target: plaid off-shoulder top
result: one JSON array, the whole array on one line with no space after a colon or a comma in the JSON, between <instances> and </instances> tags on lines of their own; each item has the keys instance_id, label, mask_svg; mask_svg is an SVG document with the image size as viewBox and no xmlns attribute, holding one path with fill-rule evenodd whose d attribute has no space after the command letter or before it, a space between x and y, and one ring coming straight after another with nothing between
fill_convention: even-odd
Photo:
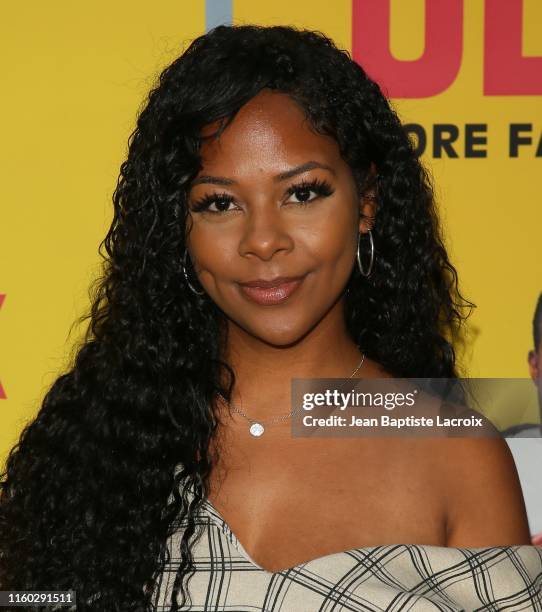
<instances>
[{"instance_id":1,"label":"plaid off-shoulder top","mask_svg":"<svg viewBox=\"0 0 542 612\"><path fill-rule=\"evenodd\" d=\"M268 572L252 560L226 522L209 500L205 500L197 515L197 529L203 529L203 534L192 548L196 571L187 584L192 603L178 610L246 612L342 612L411 611L415 612L444 611L542 611L542 548L527 545L479 548L451 548L425 545L399 544L354 549L321 557L280 572ZM172 586L180 560L179 540L186 525L181 521L168 541L170 560L158 581L154 602L157 612L170 611Z\"/></svg>"}]
</instances>

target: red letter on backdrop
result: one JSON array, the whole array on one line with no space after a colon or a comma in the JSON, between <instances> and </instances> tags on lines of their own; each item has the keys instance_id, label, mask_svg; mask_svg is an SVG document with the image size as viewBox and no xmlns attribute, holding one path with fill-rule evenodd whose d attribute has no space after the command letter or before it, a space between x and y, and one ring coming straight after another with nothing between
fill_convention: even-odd
<instances>
[{"instance_id":1,"label":"red letter on backdrop","mask_svg":"<svg viewBox=\"0 0 542 612\"><path fill-rule=\"evenodd\" d=\"M542 95L542 57L522 57L522 42L523 0L486 0L485 7L485 22L484 95Z\"/></svg>"},{"instance_id":2,"label":"red letter on backdrop","mask_svg":"<svg viewBox=\"0 0 542 612\"><path fill-rule=\"evenodd\" d=\"M425 43L423 55L417 60L401 61L392 56L390 50L390 0L352 0L352 56L381 87L388 97L409 98L417 98L434 96L446 90L454 81L460 68L462 55L463 11L463 0L425 0Z\"/></svg>"}]
</instances>

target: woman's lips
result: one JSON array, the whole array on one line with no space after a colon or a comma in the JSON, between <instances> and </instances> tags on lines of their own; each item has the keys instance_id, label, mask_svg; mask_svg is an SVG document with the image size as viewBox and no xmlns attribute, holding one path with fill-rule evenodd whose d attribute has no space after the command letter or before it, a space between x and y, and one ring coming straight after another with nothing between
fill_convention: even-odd
<instances>
[{"instance_id":1,"label":"woman's lips","mask_svg":"<svg viewBox=\"0 0 542 612\"><path fill-rule=\"evenodd\" d=\"M248 298L257 303L263 305L269 305L281 303L288 299L297 289L301 284L305 277L302 278L286 282L273 287L259 287L255 286L239 285L241 290Z\"/></svg>"}]
</instances>

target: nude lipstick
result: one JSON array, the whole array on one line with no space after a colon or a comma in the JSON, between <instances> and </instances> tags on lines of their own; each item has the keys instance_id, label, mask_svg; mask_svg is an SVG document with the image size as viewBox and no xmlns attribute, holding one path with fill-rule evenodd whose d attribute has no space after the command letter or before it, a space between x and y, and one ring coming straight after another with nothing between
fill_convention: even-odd
<instances>
[{"instance_id":1,"label":"nude lipstick","mask_svg":"<svg viewBox=\"0 0 542 612\"><path fill-rule=\"evenodd\" d=\"M298 288L302 283L305 277L280 277L269 280L259 279L244 283L239 283L240 289L244 295L253 301L261 305L270 305L282 303L288 299Z\"/></svg>"}]
</instances>

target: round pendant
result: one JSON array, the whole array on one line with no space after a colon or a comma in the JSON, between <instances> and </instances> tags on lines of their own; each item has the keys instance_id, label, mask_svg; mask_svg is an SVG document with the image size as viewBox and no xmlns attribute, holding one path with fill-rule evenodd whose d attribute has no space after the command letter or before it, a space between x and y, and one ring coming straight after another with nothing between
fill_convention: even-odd
<instances>
[{"instance_id":1,"label":"round pendant","mask_svg":"<svg viewBox=\"0 0 542 612\"><path fill-rule=\"evenodd\" d=\"M256 422L251 425L249 430L252 436L258 437L261 436L264 432L264 426L259 423Z\"/></svg>"}]
</instances>

